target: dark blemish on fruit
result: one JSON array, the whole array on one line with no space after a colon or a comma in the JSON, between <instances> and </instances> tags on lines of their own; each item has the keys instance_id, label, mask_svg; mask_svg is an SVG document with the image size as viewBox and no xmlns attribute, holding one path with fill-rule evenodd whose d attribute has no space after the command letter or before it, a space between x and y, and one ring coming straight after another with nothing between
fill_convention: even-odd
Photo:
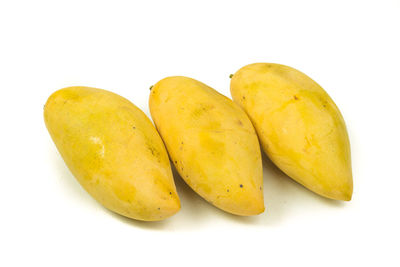
<instances>
[{"instance_id":1,"label":"dark blemish on fruit","mask_svg":"<svg viewBox=\"0 0 400 267\"><path fill-rule=\"evenodd\" d=\"M262 190L262 187L260 187L260 190Z\"/></svg>"},{"instance_id":2,"label":"dark blemish on fruit","mask_svg":"<svg viewBox=\"0 0 400 267\"><path fill-rule=\"evenodd\" d=\"M160 155L159 151L150 143L147 143L147 147L150 151L153 156L159 157Z\"/></svg>"},{"instance_id":3,"label":"dark blemish on fruit","mask_svg":"<svg viewBox=\"0 0 400 267\"><path fill-rule=\"evenodd\" d=\"M136 127L135 126L132 127L135 131Z\"/></svg>"},{"instance_id":4,"label":"dark blemish on fruit","mask_svg":"<svg viewBox=\"0 0 400 267\"><path fill-rule=\"evenodd\" d=\"M323 107L326 107L325 103L324 105L323 103Z\"/></svg>"},{"instance_id":5,"label":"dark blemish on fruit","mask_svg":"<svg viewBox=\"0 0 400 267\"><path fill-rule=\"evenodd\" d=\"M182 144L184 144L183 140L181 143Z\"/></svg>"},{"instance_id":6,"label":"dark blemish on fruit","mask_svg":"<svg viewBox=\"0 0 400 267\"><path fill-rule=\"evenodd\" d=\"M233 76L233 74L231 74L230 73L229 78L232 78Z\"/></svg>"},{"instance_id":7,"label":"dark blemish on fruit","mask_svg":"<svg viewBox=\"0 0 400 267\"><path fill-rule=\"evenodd\" d=\"M243 188L243 185L242 184L238 185L241 187L239 188Z\"/></svg>"},{"instance_id":8,"label":"dark blemish on fruit","mask_svg":"<svg viewBox=\"0 0 400 267\"><path fill-rule=\"evenodd\" d=\"M241 126L243 126L243 124L241 120L238 120L238 124Z\"/></svg>"},{"instance_id":9,"label":"dark blemish on fruit","mask_svg":"<svg viewBox=\"0 0 400 267\"><path fill-rule=\"evenodd\" d=\"M187 178L190 176L186 175L186 179Z\"/></svg>"},{"instance_id":10,"label":"dark blemish on fruit","mask_svg":"<svg viewBox=\"0 0 400 267\"><path fill-rule=\"evenodd\" d=\"M242 96L242 99L245 100L246 99L245 96Z\"/></svg>"},{"instance_id":11,"label":"dark blemish on fruit","mask_svg":"<svg viewBox=\"0 0 400 267\"><path fill-rule=\"evenodd\" d=\"M294 99L296 100L300 100L299 99L297 95L294 95Z\"/></svg>"},{"instance_id":12,"label":"dark blemish on fruit","mask_svg":"<svg viewBox=\"0 0 400 267\"><path fill-rule=\"evenodd\" d=\"M172 195L172 192L169 192L170 195Z\"/></svg>"},{"instance_id":13,"label":"dark blemish on fruit","mask_svg":"<svg viewBox=\"0 0 400 267\"><path fill-rule=\"evenodd\" d=\"M204 116L204 114L207 114L208 110L210 110L214 108L214 106L207 104L203 103L205 104L201 104L201 106L195 109L191 112L191 116L196 117L196 118L199 117Z\"/></svg>"},{"instance_id":14,"label":"dark blemish on fruit","mask_svg":"<svg viewBox=\"0 0 400 267\"><path fill-rule=\"evenodd\" d=\"M174 161L175 164L177 164L177 161Z\"/></svg>"},{"instance_id":15,"label":"dark blemish on fruit","mask_svg":"<svg viewBox=\"0 0 400 267\"><path fill-rule=\"evenodd\" d=\"M158 207L158 210L160 210L160 207Z\"/></svg>"},{"instance_id":16,"label":"dark blemish on fruit","mask_svg":"<svg viewBox=\"0 0 400 267\"><path fill-rule=\"evenodd\" d=\"M229 192L229 189L227 189L227 192Z\"/></svg>"},{"instance_id":17,"label":"dark blemish on fruit","mask_svg":"<svg viewBox=\"0 0 400 267\"><path fill-rule=\"evenodd\" d=\"M153 85L148 88L151 90L152 90L153 86Z\"/></svg>"}]
</instances>

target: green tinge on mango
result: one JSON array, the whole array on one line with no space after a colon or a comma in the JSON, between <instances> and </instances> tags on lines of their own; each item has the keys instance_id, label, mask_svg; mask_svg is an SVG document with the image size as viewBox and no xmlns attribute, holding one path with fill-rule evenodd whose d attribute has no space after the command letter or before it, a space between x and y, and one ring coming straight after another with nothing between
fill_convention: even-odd
<instances>
[{"instance_id":1,"label":"green tinge on mango","mask_svg":"<svg viewBox=\"0 0 400 267\"><path fill-rule=\"evenodd\" d=\"M168 156L162 141L150 120L143 112L125 98L104 90L86 87L69 87L57 91L50 96L45 106L44 117L47 128L62 157L72 173L87 192L105 207L117 213L130 218L147 221L155 221L164 219L176 213L180 208L180 203L173 180L171 168Z\"/></svg>"},{"instance_id":2,"label":"green tinge on mango","mask_svg":"<svg viewBox=\"0 0 400 267\"><path fill-rule=\"evenodd\" d=\"M152 117L169 153L171 159L180 175L191 188L210 203L223 210L234 214L243 216L259 214L264 211L262 180L262 169L261 152L255 131L249 119L243 110L232 101L203 83L187 77L168 77L158 82L151 90L149 105Z\"/></svg>"},{"instance_id":3,"label":"green tinge on mango","mask_svg":"<svg viewBox=\"0 0 400 267\"><path fill-rule=\"evenodd\" d=\"M243 67L232 76L231 85L231 93L234 101L242 107L250 118L256 130L264 151L268 156L282 171L295 180L316 193L328 198L347 201L351 199L353 190L353 185L351 165L350 146L345 123L339 110L327 93L313 80L301 72L290 67L277 64L257 63Z\"/></svg>"}]
</instances>

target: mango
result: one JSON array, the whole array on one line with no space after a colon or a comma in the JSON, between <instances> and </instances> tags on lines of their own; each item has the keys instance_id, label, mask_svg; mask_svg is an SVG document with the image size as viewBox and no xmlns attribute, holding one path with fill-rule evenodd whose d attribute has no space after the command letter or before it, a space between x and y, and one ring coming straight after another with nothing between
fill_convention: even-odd
<instances>
[{"instance_id":1,"label":"mango","mask_svg":"<svg viewBox=\"0 0 400 267\"><path fill-rule=\"evenodd\" d=\"M140 109L123 97L105 90L87 87L69 87L57 91L50 96L44 108L44 117L47 128L59 152L70 170L85 190L96 200L106 208L119 214L134 219L146 221L156 221L164 219L176 213L180 208L180 201L176 191L168 155L161 139L155 128L149 119Z\"/></svg>"},{"instance_id":2,"label":"mango","mask_svg":"<svg viewBox=\"0 0 400 267\"><path fill-rule=\"evenodd\" d=\"M186 77L176 76L163 79L153 86L150 94L149 105L152 118L165 144L171 159L180 175L191 188L211 204L229 213L245 216L258 214L264 211L261 151L255 131L249 119L243 110L236 104L210 87L196 80Z\"/></svg>"},{"instance_id":3,"label":"mango","mask_svg":"<svg viewBox=\"0 0 400 267\"><path fill-rule=\"evenodd\" d=\"M233 99L243 108L250 118L256 130L264 151L272 161L284 172L293 179L319 195L333 199L349 201L352 197L353 187L350 147L349 139L344 120L339 110L333 101L321 86L300 71L284 65L265 63L258 63L248 65L240 69L232 76L230 88Z\"/></svg>"}]
</instances>

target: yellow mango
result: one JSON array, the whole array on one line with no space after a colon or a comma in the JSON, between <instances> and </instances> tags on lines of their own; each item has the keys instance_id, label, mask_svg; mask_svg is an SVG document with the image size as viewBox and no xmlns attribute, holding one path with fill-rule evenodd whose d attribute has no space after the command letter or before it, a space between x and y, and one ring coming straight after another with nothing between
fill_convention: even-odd
<instances>
[{"instance_id":1,"label":"yellow mango","mask_svg":"<svg viewBox=\"0 0 400 267\"><path fill-rule=\"evenodd\" d=\"M314 81L300 71L284 65L265 63L257 63L243 67L232 76L230 89L233 98L246 112L250 118L255 128L264 151L277 166L290 177L314 192L328 198L349 201L352 196L353 187L349 141L345 123L339 110L327 93Z\"/></svg>"},{"instance_id":2,"label":"yellow mango","mask_svg":"<svg viewBox=\"0 0 400 267\"><path fill-rule=\"evenodd\" d=\"M140 109L123 97L105 90L87 87L69 87L57 91L50 96L44 108L44 117L47 128L57 148L69 169L86 191L95 199L105 207L117 213L130 218L147 221L155 221L164 219L176 213L180 208L180 203L174 183L168 155L162 141L155 128L149 119Z\"/></svg>"},{"instance_id":3,"label":"yellow mango","mask_svg":"<svg viewBox=\"0 0 400 267\"><path fill-rule=\"evenodd\" d=\"M259 214L264 211L262 180L262 167L260 146L254 129L246 114L234 102L203 83L187 77L168 77L158 82L152 89L149 102L151 114L157 128L163 139L171 159L180 175L191 188L210 203L223 210L233 214L246 216Z\"/></svg>"}]
</instances>

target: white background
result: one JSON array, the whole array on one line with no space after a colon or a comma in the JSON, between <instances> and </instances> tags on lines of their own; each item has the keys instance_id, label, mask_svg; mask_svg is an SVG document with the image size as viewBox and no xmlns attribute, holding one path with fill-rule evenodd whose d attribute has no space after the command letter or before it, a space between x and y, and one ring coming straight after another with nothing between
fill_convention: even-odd
<instances>
[{"instance_id":1,"label":"white background","mask_svg":"<svg viewBox=\"0 0 400 267\"><path fill-rule=\"evenodd\" d=\"M0 54L1 126L0 137L1 165L0 202L1 208L0 231L0 266L253 266L361 266L366 263L375 266L400 266L399 196L400 182L399 166L400 64L400 1L131 1L8 1L0 0ZM43 121L42 110L47 97L55 90L72 85L83 85L111 90L129 99L149 115L148 105L149 87L165 76L183 75L195 78L229 96L229 75L244 65L255 62L275 62L295 67L316 80L331 96L342 111L351 138L354 181L353 201L347 203L328 200L318 196L294 182L265 160L264 175L266 212L258 216L245 218L227 214L206 203L182 182L180 176L175 178L182 205L180 213L162 222L148 223L126 219L108 211L98 204L83 190L65 166L48 134Z\"/></svg>"}]
</instances>

